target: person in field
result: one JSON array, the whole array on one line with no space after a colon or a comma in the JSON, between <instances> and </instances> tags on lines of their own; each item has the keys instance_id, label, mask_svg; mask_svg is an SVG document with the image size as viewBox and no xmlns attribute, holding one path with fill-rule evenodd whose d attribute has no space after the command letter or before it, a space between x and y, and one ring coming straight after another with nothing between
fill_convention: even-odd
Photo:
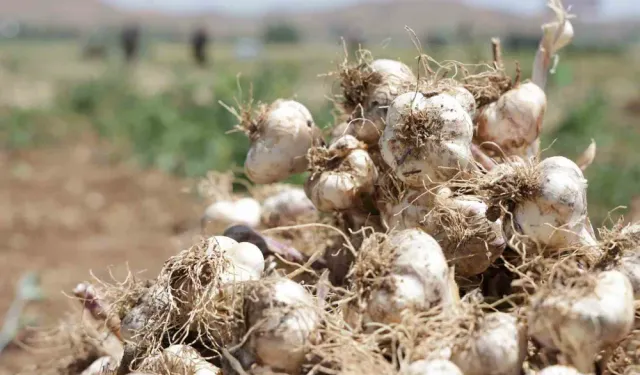
<instances>
[{"instance_id":1,"label":"person in field","mask_svg":"<svg viewBox=\"0 0 640 375\"><path fill-rule=\"evenodd\" d=\"M194 58L197 65L201 66L205 66L208 61L207 50L207 45L209 41L208 35L206 29L203 27L199 27L193 32L191 40L191 44Z\"/></svg>"},{"instance_id":2,"label":"person in field","mask_svg":"<svg viewBox=\"0 0 640 375\"><path fill-rule=\"evenodd\" d=\"M131 62L137 58L138 53L139 49L140 29L137 24L131 24L124 27L121 33L121 46L123 50L125 59L127 62Z\"/></svg>"}]
</instances>

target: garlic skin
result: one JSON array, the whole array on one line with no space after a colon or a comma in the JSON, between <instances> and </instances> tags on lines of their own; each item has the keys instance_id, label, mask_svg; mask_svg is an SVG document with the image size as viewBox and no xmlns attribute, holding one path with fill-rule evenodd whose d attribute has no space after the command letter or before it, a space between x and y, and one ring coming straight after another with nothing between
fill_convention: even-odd
<instances>
[{"instance_id":1,"label":"garlic skin","mask_svg":"<svg viewBox=\"0 0 640 375\"><path fill-rule=\"evenodd\" d=\"M163 350L163 352L144 359L140 366L142 369L156 372L161 371L169 373L200 375L218 375L221 370L204 359L200 355L194 348L186 345L172 345Z\"/></svg>"},{"instance_id":2,"label":"garlic skin","mask_svg":"<svg viewBox=\"0 0 640 375\"><path fill-rule=\"evenodd\" d=\"M441 359L434 360L420 360L412 363L400 372L403 375L463 375L462 371L453 363L447 360Z\"/></svg>"},{"instance_id":3,"label":"garlic skin","mask_svg":"<svg viewBox=\"0 0 640 375\"><path fill-rule=\"evenodd\" d=\"M483 148L490 156L514 155L524 157L534 157L528 153L530 147L539 137L542 127L547 101L544 91L537 85L531 82L527 82L520 85L503 94L497 101L480 108L475 119L476 127L474 142L478 144L486 143L493 143L498 146L501 151L497 151L495 147Z\"/></svg>"},{"instance_id":4,"label":"garlic skin","mask_svg":"<svg viewBox=\"0 0 640 375\"><path fill-rule=\"evenodd\" d=\"M389 229L398 231L408 229L421 227L428 218L430 207L432 207L432 201L429 193L425 193L418 191L409 191L401 201L396 204L386 203L381 209L382 218L384 222Z\"/></svg>"},{"instance_id":5,"label":"garlic skin","mask_svg":"<svg viewBox=\"0 0 640 375\"><path fill-rule=\"evenodd\" d=\"M262 210L260 203L254 199L246 197L233 201L218 201L208 206L205 210L203 217L203 221L211 221L222 227L227 227L236 224L242 224L254 228L260 225Z\"/></svg>"},{"instance_id":6,"label":"garlic skin","mask_svg":"<svg viewBox=\"0 0 640 375\"><path fill-rule=\"evenodd\" d=\"M356 136L351 132L351 128L349 127L349 123L345 121L335 125L331 131L330 135L330 139L328 144L330 145L332 144L340 138L345 135L349 135Z\"/></svg>"},{"instance_id":7,"label":"garlic skin","mask_svg":"<svg viewBox=\"0 0 640 375\"><path fill-rule=\"evenodd\" d=\"M247 242L242 242L233 246L227 250L225 255L233 262L233 270L229 274L221 275L222 282L234 282L254 280L259 280L261 277L265 267L265 262L264 257L260 249L254 244Z\"/></svg>"},{"instance_id":8,"label":"garlic skin","mask_svg":"<svg viewBox=\"0 0 640 375\"><path fill-rule=\"evenodd\" d=\"M370 321L388 324L401 322L403 311L408 309L418 312L427 310L439 304L449 305L453 297L449 277L449 269L439 244L430 236L419 229L408 229L390 234L388 241L391 246L396 249L397 255L393 263L390 278L395 287L390 290L383 288L373 291L367 306L365 319Z\"/></svg>"},{"instance_id":9,"label":"garlic skin","mask_svg":"<svg viewBox=\"0 0 640 375\"><path fill-rule=\"evenodd\" d=\"M553 365L555 366L550 366L543 369L536 374L539 375L587 375L583 374L574 368L569 366L557 365Z\"/></svg>"},{"instance_id":10,"label":"garlic skin","mask_svg":"<svg viewBox=\"0 0 640 375\"><path fill-rule=\"evenodd\" d=\"M530 336L547 348L558 350L567 356L578 371L586 373L592 373L596 354L607 346L617 343L630 333L634 323L634 304L633 291L629 280L619 271L605 271L598 274L594 290L588 294L569 298L566 290L556 292L537 294L531 300L528 320Z\"/></svg>"},{"instance_id":11,"label":"garlic skin","mask_svg":"<svg viewBox=\"0 0 640 375\"><path fill-rule=\"evenodd\" d=\"M335 155L335 160L339 160L339 162L325 170L310 176L305 185L305 190L307 195L319 211L326 212L344 211L358 206L361 194L368 194L373 192L378 173L373 161L366 150L362 149L359 142L354 137L347 135L334 142L328 149L330 154Z\"/></svg>"},{"instance_id":12,"label":"garlic skin","mask_svg":"<svg viewBox=\"0 0 640 375\"><path fill-rule=\"evenodd\" d=\"M387 113L387 108L391 103L400 93L404 87L416 81L414 74L408 66L401 62L395 60L383 59L374 60L370 65L371 70L380 74L381 82L376 85L372 85L371 91L366 94L366 101L362 104L362 108L356 108L353 112L348 127L348 134L352 134L358 139L370 145L376 144L380 138L385 127L385 120Z\"/></svg>"},{"instance_id":13,"label":"garlic skin","mask_svg":"<svg viewBox=\"0 0 640 375\"><path fill-rule=\"evenodd\" d=\"M443 91L447 94L455 98L465 111L468 113L471 118L474 118L477 108L476 102L474 97L472 93L468 90L461 86L455 86Z\"/></svg>"},{"instance_id":14,"label":"garlic skin","mask_svg":"<svg viewBox=\"0 0 640 375\"><path fill-rule=\"evenodd\" d=\"M519 375L527 352L527 340L526 331L523 326L518 323L515 317L505 313L495 312L486 315L481 322L480 328L469 340L466 346L461 350L454 350L451 361L456 364L465 375L484 375L488 374L503 375Z\"/></svg>"},{"instance_id":15,"label":"garlic skin","mask_svg":"<svg viewBox=\"0 0 640 375\"><path fill-rule=\"evenodd\" d=\"M247 298L245 313L248 327L254 327L247 344L249 349L255 354L259 365L268 366L277 371L283 371L289 374L298 374L304 361L305 355L304 347L307 342L314 339L314 334L320 324L320 318L315 309L316 305L313 296L299 284L286 278L280 278L272 283L267 283L257 287L254 298Z\"/></svg>"},{"instance_id":16,"label":"garlic skin","mask_svg":"<svg viewBox=\"0 0 640 375\"><path fill-rule=\"evenodd\" d=\"M279 99L270 105L266 112L258 121L256 134L251 135L251 145L245 161L245 173L253 183L264 184L279 182L287 178L291 175L304 172L307 167L306 153L318 136L318 130L315 125L308 110L301 104L295 101Z\"/></svg>"},{"instance_id":17,"label":"garlic skin","mask_svg":"<svg viewBox=\"0 0 640 375\"><path fill-rule=\"evenodd\" d=\"M513 212L513 219L516 229L531 240L551 249L562 249L575 245L585 245L595 247L597 243L591 234L586 222L587 212L587 199L586 195L587 183L579 167L569 159L557 156L545 159L536 166L540 171L539 183L541 188L537 196L517 204ZM506 220L505 231L510 233L511 225Z\"/></svg>"},{"instance_id":18,"label":"garlic skin","mask_svg":"<svg viewBox=\"0 0 640 375\"><path fill-rule=\"evenodd\" d=\"M462 107L455 98L446 94L441 94L427 98L420 93L410 92L401 95L396 98L389 109L386 121L387 125L380 141L380 147L383 159L393 170L400 180L413 188L420 188L447 181L462 171L473 167L473 157L470 150L473 128L470 116ZM410 140L400 139L403 134L402 125L403 115L420 114L426 119L418 131L427 137L422 145L418 147L414 143L414 134L407 134Z\"/></svg>"},{"instance_id":19,"label":"garlic skin","mask_svg":"<svg viewBox=\"0 0 640 375\"><path fill-rule=\"evenodd\" d=\"M232 266L225 272L219 276L223 283L240 282L260 279L264 271L265 263L264 257L261 250L253 244L248 242L237 243L234 239L224 236L213 236L208 239L209 245L205 253L211 257L215 253L223 254L225 258L231 262Z\"/></svg>"},{"instance_id":20,"label":"garlic skin","mask_svg":"<svg viewBox=\"0 0 640 375\"><path fill-rule=\"evenodd\" d=\"M275 227L295 222L297 218L308 213L317 211L314 205L307 196L303 188L289 188L274 195L267 198L262 205L262 216L265 223L271 227Z\"/></svg>"}]
</instances>

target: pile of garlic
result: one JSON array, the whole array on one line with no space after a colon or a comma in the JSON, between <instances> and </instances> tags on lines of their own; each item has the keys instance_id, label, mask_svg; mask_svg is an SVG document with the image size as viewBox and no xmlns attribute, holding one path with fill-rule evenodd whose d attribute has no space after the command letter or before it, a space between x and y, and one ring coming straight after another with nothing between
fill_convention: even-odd
<instances>
[{"instance_id":1,"label":"pile of garlic","mask_svg":"<svg viewBox=\"0 0 640 375\"><path fill-rule=\"evenodd\" d=\"M573 29L559 0L549 3L559 18L543 27L544 33L534 64L532 80L509 79L498 61L483 75L455 79L413 70L399 61L382 59L341 66L339 103L342 116L331 130L328 144L306 107L297 101L280 99L248 116L239 116L251 143L243 170L251 182L275 187L250 196L224 195L204 210L203 223L214 220L220 228L237 227L212 237L168 260L160 274L124 312L119 301L120 335L137 360L120 361L117 374L132 372L203 374L316 373L455 374L484 375L620 373L640 359L630 348L638 348L640 321L636 318L640 283L640 238L638 226L617 227L597 237L588 218L585 167L561 156L540 159L539 140L547 104L545 85L554 55L572 39ZM490 74L501 82L489 97L476 88ZM278 184L304 171L309 172L304 188ZM103 363L113 367L115 360L101 359L85 371L89 375Z\"/></svg>"}]
</instances>

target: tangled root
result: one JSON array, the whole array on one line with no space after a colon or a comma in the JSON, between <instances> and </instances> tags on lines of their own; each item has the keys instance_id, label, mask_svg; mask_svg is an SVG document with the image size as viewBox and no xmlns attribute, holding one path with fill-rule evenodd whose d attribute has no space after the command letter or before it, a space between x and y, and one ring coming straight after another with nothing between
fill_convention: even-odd
<instances>
[{"instance_id":1,"label":"tangled root","mask_svg":"<svg viewBox=\"0 0 640 375\"><path fill-rule=\"evenodd\" d=\"M398 178L396 174L391 171L380 175L376 182L375 193L375 198L378 203L379 209L383 208L385 204L394 205L400 204L410 192L409 187L402 181Z\"/></svg>"},{"instance_id":2,"label":"tangled root","mask_svg":"<svg viewBox=\"0 0 640 375\"><path fill-rule=\"evenodd\" d=\"M247 103L242 103L236 100L237 109L229 106L223 103L221 103L230 113L236 117L239 122L234 128L235 130L243 132L252 142L259 138L262 126L270 109L269 105L262 103L254 103L254 99L250 93ZM255 104L258 108L253 108Z\"/></svg>"},{"instance_id":3,"label":"tangled root","mask_svg":"<svg viewBox=\"0 0 640 375\"><path fill-rule=\"evenodd\" d=\"M603 253L601 257L594 266L597 269L608 269L617 264L626 251L640 249L640 229L637 225L631 224L625 226L622 219L610 229L606 228L600 228L599 233L601 240L599 245Z\"/></svg>"},{"instance_id":4,"label":"tangled root","mask_svg":"<svg viewBox=\"0 0 640 375\"><path fill-rule=\"evenodd\" d=\"M390 243L386 234L380 233L374 233L363 240L353 266L349 272L347 278L352 286L355 297L355 304L358 310L361 314L365 307L373 291L383 289L393 292L397 288L390 277L393 267L393 263L397 255L397 251Z\"/></svg>"},{"instance_id":5,"label":"tangled root","mask_svg":"<svg viewBox=\"0 0 640 375\"><path fill-rule=\"evenodd\" d=\"M349 64L347 58L339 65L337 74L339 78L342 95L337 98L339 105L343 108L344 112L349 114L353 112L358 108L362 108L367 101L369 95L377 85L382 83L382 75L372 69L370 65L373 60L370 52L365 50L361 50L357 52L358 60L356 64Z\"/></svg>"},{"instance_id":6,"label":"tangled root","mask_svg":"<svg viewBox=\"0 0 640 375\"><path fill-rule=\"evenodd\" d=\"M243 283L224 284L221 279L221 275L230 270L231 262L219 251L211 251L214 244L207 240L203 240L198 244L168 259L155 282L139 300L136 309L142 308L143 317L132 316L131 319L144 319L144 324L134 332L133 341L137 343L138 350L141 354L137 356L137 360L159 353L163 347L178 344L190 345L204 354L215 356L220 354L220 348L238 338L238 333L243 331L242 300ZM127 318L122 323L126 324Z\"/></svg>"},{"instance_id":7,"label":"tangled root","mask_svg":"<svg viewBox=\"0 0 640 375\"><path fill-rule=\"evenodd\" d=\"M371 334L363 334L359 331L355 331L344 322L336 311L327 310L323 318L324 325L320 330L322 340L318 343L309 345L307 358L309 359L303 370L307 374L336 375L334 374L356 375L370 373L386 375L398 374L394 367L386 358L379 345L379 337Z\"/></svg>"},{"instance_id":8,"label":"tangled root","mask_svg":"<svg viewBox=\"0 0 640 375\"><path fill-rule=\"evenodd\" d=\"M501 224L489 221L485 215L467 211L460 207L453 207L444 200L436 198L435 206L429 213L428 219L430 230L440 244L447 259L456 266L456 273L465 277L482 273L501 255L506 245L503 236Z\"/></svg>"},{"instance_id":9,"label":"tangled root","mask_svg":"<svg viewBox=\"0 0 640 375\"><path fill-rule=\"evenodd\" d=\"M478 174L472 179L451 181L448 186L461 194L472 195L476 195L482 198L491 207L496 206L502 208L504 212L508 211L506 208L514 204L537 196L541 188L541 181L540 183L541 172L534 161L524 161L520 159L516 161L498 165L494 170L487 174Z\"/></svg>"},{"instance_id":10,"label":"tangled root","mask_svg":"<svg viewBox=\"0 0 640 375\"><path fill-rule=\"evenodd\" d=\"M457 247L463 247L469 242L473 240L479 240L483 242L491 241L497 235L491 226L491 222L485 217L481 215L468 215L458 209L454 209L445 203L437 200L435 206L430 214L437 226L442 227L446 239L452 244L456 244Z\"/></svg>"},{"instance_id":11,"label":"tangled root","mask_svg":"<svg viewBox=\"0 0 640 375\"><path fill-rule=\"evenodd\" d=\"M471 338L478 329L488 307L484 304L479 293L471 293L463 298L454 310L446 309L440 306L435 307L428 311L419 313L410 313L405 315L401 323L390 326L390 342L395 342L397 346L394 351L398 352L406 360L413 362L418 360L449 359L454 352L464 349L469 343Z\"/></svg>"},{"instance_id":12,"label":"tangled root","mask_svg":"<svg viewBox=\"0 0 640 375\"><path fill-rule=\"evenodd\" d=\"M57 326L50 330L35 330L23 344L27 348L34 351L47 353L48 357L55 359L42 363L36 364L33 373L52 375L78 375L99 358L108 355L114 356L118 354L118 349L112 350L110 339L115 339L104 326L88 319L82 319L79 323L76 315L70 315Z\"/></svg>"},{"instance_id":13,"label":"tangled root","mask_svg":"<svg viewBox=\"0 0 640 375\"><path fill-rule=\"evenodd\" d=\"M511 78L501 69L495 69L472 75L468 75L463 78L463 87L473 94L476 103L478 108L479 108L496 101L505 93L513 88L514 84Z\"/></svg>"},{"instance_id":14,"label":"tangled root","mask_svg":"<svg viewBox=\"0 0 640 375\"><path fill-rule=\"evenodd\" d=\"M347 157L352 150L357 149L367 150L367 146L363 142L357 141L355 142L350 142L343 147L335 147L331 148L322 146L311 147L307 153L307 159L309 163L309 171L312 177L325 171L330 170L338 172L345 171L350 171L350 169L342 164L343 159Z\"/></svg>"},{"instance_id":15,"label":"tangled root","mask_svg":"<svg viewBox=\"0 0 640 375\"><path fill-rule=\"evenodd\" d=\"M629 334L614 350L606 364L606 368L611 374L622 375L637 373L640 369L640 329L636 329Z\"/></svg>"},{"instance_id":16,"label":"tangled root","mask_svg":"<svg viewBox=\"0 0 640 375\"><path fill-rule=\"evenodd\" d=\"M442 135L445 125L445 119L435 113L435 110L428 110L426 111L412 111L402 114L398 122L395 126L397 130L396 135L397 139L408 145L412 145L418 148L429 142L439 142L443 141Z\"/></svg>"}]
</instances>

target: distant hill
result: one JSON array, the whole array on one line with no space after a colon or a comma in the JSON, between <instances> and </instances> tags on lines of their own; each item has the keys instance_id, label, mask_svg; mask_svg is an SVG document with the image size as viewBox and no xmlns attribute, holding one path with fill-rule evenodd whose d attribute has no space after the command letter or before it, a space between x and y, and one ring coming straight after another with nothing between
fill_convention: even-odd
<instances>
[{"instance_id":1,"label":"distant hill","mask_svg":"<svg viewBox=\"0 0 640 375\"><path fill-rule=\"evenodd\" d=\"M52 26L64 26L81 30L88 30L100 26L119 25L128 20L138 20L146 27L181 33L188 31L196 24L206 24L215 35L221 37L239 35L256 35L266 23L284 20L300 28L308 40L325 40L339 30L358 29L372 40L400 37L407 42L405 25L409 26L420 36L436 31L454 32L462 24L474 35L504 35L510 32L533 36L540 35L540 25L544 19L541 15L527 17L496 10L474 7L455 0L379 0L327 11L267 15L258 19L207 13L195 15L182 15L151 11L141 12L129 12L106 5L97 0L0 0L0 19L6 18L20 21L30 24ZM630 23L598 25L598 33L616 36L620 30L629 31Z\"/></svg>"}]
</instances>

